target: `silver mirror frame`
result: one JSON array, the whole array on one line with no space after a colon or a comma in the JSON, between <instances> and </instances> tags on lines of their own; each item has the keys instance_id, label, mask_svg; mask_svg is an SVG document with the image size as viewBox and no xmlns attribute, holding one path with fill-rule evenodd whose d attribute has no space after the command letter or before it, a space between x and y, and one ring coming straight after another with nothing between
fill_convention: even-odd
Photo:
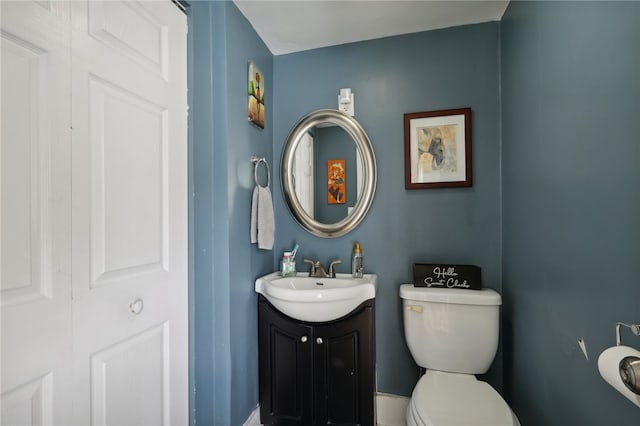
<instances>
[{"instance_id":1,"label":"silver mirror frame","mask_svg":"<svg viewBox=\"0 0 640 426\"><path fill-rule=\"evenodd\" d=\"M320 237L331 238L343 236L359 225L365 218L372 204L376 188L377 178L376 160L372 145L368 136L360 124L351 116L339 110L323 109L312 112L304 117L293 127L286 140L281 159L281 182L284 199L296 221L306 230L312 234ZM317 125L329 123L339 126L347 132L355 142L362 156L364 173L362 189L353 211L340 221L332 224L324 224L313 219L303 208L295 192L293 170L295 152L303 137L310 129Z\"/></svg>"}]
</instances>

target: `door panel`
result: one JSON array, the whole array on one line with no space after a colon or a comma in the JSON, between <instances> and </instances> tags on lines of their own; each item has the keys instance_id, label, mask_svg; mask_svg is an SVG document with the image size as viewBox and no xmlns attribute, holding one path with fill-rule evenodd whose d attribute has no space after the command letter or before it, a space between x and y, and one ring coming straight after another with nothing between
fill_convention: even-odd
<instances>
[{"instance_id":1,"label":"door panel","mask_svg":"<svg viewBox=\"0 0 640 426\"><path fill-rule=\"evenodd\" d=\"M45 425L54 424L53 409L53 393L52 384L53 380L52 373L48 374L16 388L3 394L2 403L2 424L7 425Z\"/></svg>"},{"instance_id":2,"label":"door panel","mask_svg":"<svg viewBox=\"0 0 640 426\"><path fill-rule=\"evenodd\" d=\"M169 377L168 324L165 323L116 344L91 356L91 365L92 425L98 426L131 424L140 425L162 425L164 419L169 417ZM135 376L129 376L133 367L136 371ZM164 411L158 410L157 407L163 407Z\"/></svg>"},{"instance_id":3,"label":"door panel","mask_svg":"<svg viewBox=\"0 0 640 426\"><path fill-rule=\"evenodd\" d=\"M72 159L73 228L73 281L74 307L73 330L77 343L74 348L74 364L89 367L76 370L75 381L79 384L91 383L91 393L77 391L74 418L76 424L158 425L179 425L188 423L187 300L186 127L186 17L170 2L111 2L72 2L72 119L74 123Z\"/></svg>"},{"instance_id":4,"label":"door panel","mask_svg":"<svg viewBox=\"0 0 640 426\"><path fill-rule=\"evenodd\" d=\"M2 167L3 178L2 203L7 207L3 213L2 239L4 248L2 262L2 305L7 306L51 296L50 257L47 242L50 231L50 219L47 212L49 195L48 172L49 152L48 139L41 137L40 128L42 124L40 110L47 114L44 95L41 91L41 75L46 72L46 59L47 51L16 36L2 34L2 89L6 98L12 100L12 108L3 108L3 141L2 152L4 160Z\"/></svg>"},{"instance_id":5,"label":"door panel","mask_svg":"<svg viewBox=\"0 0 640 426\"><path fill-rule=\"evenodd\" d=\"M148 9L136 2L95 2L89 4L88 16L89 22L89 32L93 38L102 42L113 50L125 55L139 64L160 75L168 81L169 59L170 53L167 22L158 17ZM135 27L135 31L130 30ZM173 32L177 28L172 28Z\"/></svg>"},{"instance_id":6,"label":"door panel","mask_svg":"<svg viewBox=\"0 0 640 426\"><path fill-rule=\"evenodd\" d=\"M358 383L359 367L358 357L359 353L359 332L355 330L345 330L345 334L335 334L327 335L326 329L317 331L324 336L324 349L319 351L321 358L316 360L316 364L323 366L324 373L318 381L320 391L318 397L326 402L326 412L319 418L328 419L327 424L334 424L353 425L358 424L359 395ZM318 406L323 407L323 403Z\"/></svg>"},{"instance_id":7,"label":"door panel","mask_svg":"<svg viewBox=\"0 0 640 426\"><path fill-rule=\"evenodd\" d=\"M90 163L91 199L91 286L97 286L105 283L130 279L132 275L152 274L154 280L162 280L167 271L168 239L168 174L167 163L168 133L168 110L123 89L90 77L89 82L89 102L90 120L89 139L92 143Z\"/></svg>"},{"instance_id":8,"label":"door panel","mask_svg":"<svg viewBox=\"0 0 640 426\"><path fill-rule=\"evenodd\" d=\"M357 425L370 426L375 424L374 401L375 382L374 384L375 361L374 354L373 301L367 301L353 314L348 317L332 323L316 326L314 330L316 338L322 338L322 344L316 344L314 349L316 398L315 417L318 425Z\"/></svg>"},{"instance_id":9,"label":"door panel","mask_svg":"<svg viewBox=\"0 0 640 426\"><path fill-rule=\"evenodd\" d=\"M258 322L264 326L259 327L259 355L260 416L262 424L293 425L312 425L313 396L312 385L312 366L311 351L313 335L311 327L296 323L281 314L260 296L260 300L258 312Z\"/></svg>"},{"instance_id":10,"label":"door panel","mask_svg":"<svg viewBox=\"0 0 640 426\"><path fill-rule=\"evenodd\" d=\"M64 396L71 393L71 363L70 210L70 174L69 33L68 4L63 4L2 1L0 5L1 13L0 31L2 88L0 163L0 236L0 286L2 337L1 385L2 425L69 424L72 403Z\"/></svg>"},{"instance_id":11,"label":"door panel","mask_svg":"<svg viewBox=\"0 0 640 426\"><path fill-rule=\"evenodd\" d=\"M169 0L154 2L79 2L33 1L1 2L2 105L1 113L0 182L0 297L2 305L1 425L86 425L93 424L146 425L188 424L187 297L186 17Z\"/></svg>"}]
</instances>

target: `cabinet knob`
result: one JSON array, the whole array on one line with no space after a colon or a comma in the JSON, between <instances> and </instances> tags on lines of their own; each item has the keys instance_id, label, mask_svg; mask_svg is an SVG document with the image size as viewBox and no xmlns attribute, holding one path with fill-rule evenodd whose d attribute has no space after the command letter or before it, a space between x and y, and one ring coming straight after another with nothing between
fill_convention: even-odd
<instances>
[{"instance_id":1,"label":"cabinet knob","mask_svg":"<svg viewBox=\"0 0 640 426\"><path fill-rule=\"evenodd\" d=\"M302 336L300 340L301 340L302 343L306 343L308 339L308 337L306 336Z\"/></svg>"},{"instance_id":2,"label":"cabinet knob","mask_svg":"<svg viewBox=\"0 0 640 426\"><path fill-rule=\"evenodd\" d=\"M322 344L323 343L323 339L320 337L319 336L316 340L317 345L318 344Z\"/></svg>"}]
</instances>

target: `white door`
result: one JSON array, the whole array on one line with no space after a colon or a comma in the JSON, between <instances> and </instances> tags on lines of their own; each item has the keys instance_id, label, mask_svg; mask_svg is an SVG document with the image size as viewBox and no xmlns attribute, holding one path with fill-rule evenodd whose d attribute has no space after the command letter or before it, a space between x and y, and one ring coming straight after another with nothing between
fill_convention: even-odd
<instances>
[{"instance_id":1,"label":"white door","mask_svg":"<svg viewBox=\"0 0 640 426\"><path fill-rule=\"evenodd\" d=\"M295 152L294 162L293 166L294 172L294 187L296 195L302 206L309 216L313 219L315 214L314 205L315 196L314 161L314 138L308 131L303 137Z\"/></svg>"},{"instance_id":2,"label":"white door","mask_svg":"<svg viewBox=\"0 0 640 426\"><path fill-rule=\"evenodd\" d=\"M0 423L7 426L69 424L71 417L71 401L65 397L71 393L71 334L70 179L70 115L69 5L44 2L2 2L1 7L1 142L0 147L1 211L0 286L2 330L1 395L2 413Z\"/></svg>"},{"instance_id":3,"label":"white door","mask_svg":"<svg viewBox=\"0 0 640 426\"><path fill-rule=\"evenodd\" d=\"M155 2L72 2L72 196L73 320L75 380L74 393L74 420L77 425L179 425L188 423L187 240L187 167L186 17L170 0Z\"/></svg>"},{"instance_id":4,"label":"white door","mask_svg":"<svg viewBox=\"0 0 640 426\"><path fill-rule=\"evenodd\" d=\"M187 322L186 107L186 18L169 0L157 2L19 2L17 6L2 2L2 335L2 424L113 425L178 425L188 423ZM60 38L63 47L58 71L49 44ZM67 24L57 28L43 26L45 11ZM37 80L25 71L43 66ZM5 49L17 65L6 65Z\"/></svg>"}]
</instances>

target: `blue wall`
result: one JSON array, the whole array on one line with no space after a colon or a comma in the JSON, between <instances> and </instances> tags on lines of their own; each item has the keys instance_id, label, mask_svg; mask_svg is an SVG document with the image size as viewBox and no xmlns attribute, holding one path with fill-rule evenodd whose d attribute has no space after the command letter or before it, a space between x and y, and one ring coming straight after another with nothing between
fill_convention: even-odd
<instances>
[{"instance_id":1,"label":"blue wall","mask_svg":"<svg viewBox=\"0 0 640 426\"><path fill-rule=\"evenodd\" d=\"M640 227L637 219L640 208L640 147L637 136L640 132L640 3L512 2L501 23L489 23L381 39L274 57L231 2L192 2L190 22L190 60L191 280L191 379L198 392L192 395L192 421L207 425L241 425L258 401L255 278L276 269L281 252L298 242L301 246L299 258L342 259L338 272L348 272L353 241L362 242L367 271L379 274L376 318L378 391L409 395L417 378L417 369L404 343L398 285L410 281L412 262L470 263L482 266L484 285L503 292L504 393L525 425L636 425L638 409L607 385L597 373L597 355L613 343L614 321L638 322L640 303ZM336 108L336 95L341 87L351 87L356 95L356 118L368 132L376 152L379 170L377 194L370 215L352 234L328 241L308 234L296 224L286 208L279 185L279 159L288 131L300 117L318 108ZM462 107L473 108L473 188L405 191L404 187L403 113ZM277 235L274 251L261 251L249 244L249 218L253 173L249 160L252 153L267 157L272 173ZM247 60L254 60L265 75L268 128L261 130L246 122ZM497 389L502 389L502 359L499 354L487 378ZM577 338L585 338L590 357L587 362L576 344ZM633 336L624 334L625 343L640 346Z\"/></svg>"},{"instance_id":2,"label":"blue wall","mask_svg":"<svg viewBox=\"0 0 640 426\"><path fill-rule=\"evenodd\" d=\"M258 402L257 342L257 319L256 296L252 286L256 278L274 270L273 252L260 250L250 243L249 225L251 196L254 184L253 167L249 160L253 153L265 157L272 165L273 56L235 6L229 2L193 2L190 13L190 139L191 150L190 161L192 199L190 199L192 264L190 305L191 325L191 380L197 391L191 396L192 412L191 422L206 425L242 425ZM267 127L264 131L247 122L248 60L253 60L263 72Z\"/></svg>"},{"instance_id":3,"label":"blue wall","mask_svg":"<svg viewBox=\"0 0 640 426\"><path fill-rule=\"evenodd\" d=\"M597 356L606 348L614 345L614 322L640 322L640 172L640 2L512 2L501 22L503 218L503 292L506 302L504 319L505 391L524 425L638 425L640 410L601 379L597 369ZM625 343L640 348L639 339L629 333L622 336ZM590 357L587 362L576 342L584 337Z\"/></svg>"},{"instance_id":4,"label":"blue wall","mask_svg":"<svg viewBox=\"0 0 640 426\"><path fill-rule=\"evenodd\" d=\"M297 242L301 245L299 258L320 259L325 265L329 259L340 258L343 262L337 272L349 272L351 251L355 240L362 243L366 271L379 275L376 303L376 322L378 391L409 396L418 377L418 370L405 346L398 289L401 283L412 282L412 262L444 262L481 265L485 286L501 290L501 265L500 258L499 92L498 22L478 25L407 35L319 49L274 57L274 169L279 168L279 157L289 130L304 115L316 109L336 107L339 88L350 87L355 94L356 118L368 133L374 147L378 166L378 184L376 196L369 215L355 231L341 238L327 239L312 236L297 225L287 209L279 186L274 188L277 236L275 254L279 254ZM403 142L403 113L463 107L472 107L474 184L472 188L405 191L404 187ZM499 356L490 380L500 388L500 360ZM297 269L305 269L300 259Z\"/></svg>"}]
</instances>

